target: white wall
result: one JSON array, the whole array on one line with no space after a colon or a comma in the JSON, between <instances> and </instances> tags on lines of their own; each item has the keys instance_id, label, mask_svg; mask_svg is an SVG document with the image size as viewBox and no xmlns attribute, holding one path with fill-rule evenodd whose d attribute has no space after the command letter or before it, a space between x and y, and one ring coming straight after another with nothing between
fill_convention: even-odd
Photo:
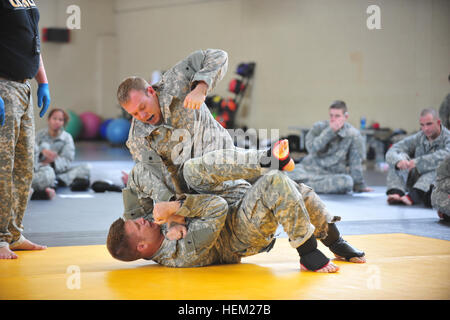
<instances>
[{"instance_id":1,"label":"white wall","mask_svg":"<svg viewBox=\"0 0 450 320\"><path fill-rule=\"evenodd\" d=\"M66 27L66 22L70 14L66 13L67 6L75 4L81 8L81 29L75 29L70 31L71 42L63 44L48 42L42 42L42 53L49 82L52 103L50 107L58 107L68 110L72 110L79 114L85 111L91 111L100 114L106 118L120 115L120 110L116 102L115 96L117 73L117 39L115 33L115 21L113 9L114 2L110 0L42 0L37 2L41 17L39 25L40 29L47 27ZM46 119L39 119L37 107L35 108L36 128L46 126Z\"/></svg>"},{"instance_id":2,"label":"white wall","mask_svg":"<svg viewBox=\"0 0 450 320\"><path fill-rule=\"evenodd\" d=\"M81 30L73 30L73 42L64 45L43 44L43 52L51 87L53 105L85 111L89 110L111 116L118 114L115 92L120 80L135 73L149 79L154 69L165 70L191 52L201 48L221 48L229 52L229 71L214 93L231 96L227 91L228 82L233 78L236 66L241 62L255 61L257 66L246 117L241 117L240 123L256 128L279 128L282 134L287 133L290 125L309 127L316 121L327 118L327 108L334 99L345 100L350 110L350 122L358 127L360 116L366 116L368 122L377 121L384 127L401 128L411 131L418 129L418 114L423 107L438 107L450 88L447 78L450 72L450 1L444 0L314 0L114 0L68 1L42 0L38 2L41 13L41 26L63 26L67 17L65 10L69 4L79 4L82 15ZM376 3L381 9L381 30L370 30L366 27L367 7Z\"/></svg>"}]
</instances>

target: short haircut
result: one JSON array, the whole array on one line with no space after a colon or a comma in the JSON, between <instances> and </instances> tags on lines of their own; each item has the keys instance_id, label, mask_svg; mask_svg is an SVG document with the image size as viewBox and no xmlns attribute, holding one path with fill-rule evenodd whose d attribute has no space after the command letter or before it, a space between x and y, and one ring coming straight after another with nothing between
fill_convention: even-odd
<instances>
[{"instance_id":1,"label":"short haircut","mask_svg":"<svg viewBox=\"0 0 450 320\"><path fill-rule=\"evenodd\" d=\"M133 76L124 79L119 86L117 92L117 98L120 104L122 105L128 101L129 99L129 93L131 89L145 91L149 85L147 81L141 77Z\"/></svg>"},{"instance_id":2,"label":"short haircut","mask_svg":"<svg viewBox=\"0 0 450 320\"><path fill-rule=\"evenodd\" d=\"M329 109L338 109L343 111L343 114L346 114L348 112L347 107L345 102L340 100L336 100L330 105Z\"/></svg>"},{"instance_id":3,"label":"short haircut","mask_svg":"<svg viewBox=\"0 0 450 320\"><path fill-rule=\"evenodd\" d=\"M435 109L431 108L426 108L422 110L420 114L420 117L423 117L429 114L431 114L433 117L433 119L439 119L439 116Z\"/></svg>"},{"instance_id":4,"label":"short haircut","mask_svg":"<svg viewBox=\"0 0 450 320\"><path fill-rule=\"evenodd\" d=\"M125 223L124 219L120 218L115 221L111 225L108 233L106 246L113 258L123 261L132 261L140 259L141 257L135 246L132 245L130 237L126 234L125 229Z\"/></svg>"},{"instance_id":5,"label":"short haircut","mask_svg":"<svg viewBox=\"0 0 450 320\"><path fill-rule=\"evenodd\" d=\"M64 122L64 126L66 126L70 119L69 115L62 109L58 108L55 108L51 110L48 115L48 119L50 119L53 114L58 111L63 113Z\"/></svg>"}]
</instances>

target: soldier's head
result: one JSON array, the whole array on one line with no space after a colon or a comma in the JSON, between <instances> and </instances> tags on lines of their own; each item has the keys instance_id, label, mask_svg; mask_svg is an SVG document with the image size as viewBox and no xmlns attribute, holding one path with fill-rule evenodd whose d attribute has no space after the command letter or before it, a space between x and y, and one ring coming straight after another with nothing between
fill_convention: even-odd
<instances>
[{"instance_id":1,"label":"soldier's head","mask_svg":"<svg viewBox=\"0 0 450 320\"><path fill-rule=\"evenodd\" d=\"M134 118L142 122L154 125L159 124L163 120L157 94L153 87L149 85L145 79L133 76L127 78L122 81L118 88L117 95L118 101L125 111L126 111Z\"/></svg>"},{"instance_id":2,"label":"soldier's head","mask_svg":"<svg viewBox=\"0 0 450 320\"><path fill-rule=\"evenodd\" d=\"M434 109L428 108L427 109L423 109L420 114L420 120L419 118L420 126L422 131L428 139L434 140L435 139L440 135L441 129L441 121L437 113Z\"/></svg>"},{"instance_id":3,"label":"soldier's head","mask_svg":"<svg viewBox=\"0 0 450 320\"><path fill-rule=\"evenodd\" d=\"M348 112L347 107L344 101L339 100L336 100L330 105L329 109L329 113L330 121L332 122L337 120L346 121L348 118Z\"/></svg>"},{"instance_id":4,"label":"soldier's head","mask_svg":"<svg viewBox=\"0 0 450 320\"><path fill-rule=\"evenodd\" d=\"M49 112L48 117L48 126L50 130L55 132L59 131L62 127L67 125L69 118L68 114L62 109L56 108L54 108Z\"/></svg>"},{"instance_id":5,"label":"soldier's head","mask_svg":"<svg viewBox=\"0 0 450 320\"><path fill-rule=\"evenodd\" d=\"M123 261L133 261L142 258L150 258L159 248L164 238L160 230L160 226L143 218L126 221L120 218L114 221L110 227L107 239L107 249L114 258Z\"/></svg>"}]
</instances>

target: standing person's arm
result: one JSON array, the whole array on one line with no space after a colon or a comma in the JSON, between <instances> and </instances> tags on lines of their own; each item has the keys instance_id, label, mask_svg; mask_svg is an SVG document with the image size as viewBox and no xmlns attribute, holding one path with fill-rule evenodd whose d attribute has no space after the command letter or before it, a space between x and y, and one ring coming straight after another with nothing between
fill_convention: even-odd
<instances>
[{"instance_id":1,"label":"standing person's arm","mask_svg":"<svg viewBox=\"0 0 450 320\"><path fill-rule=\"evenodd\" d=\"M38 86L37 96L38 100L38 108L42 108L40 112L40 117L42 118L46 112L50 104L51 98L50 100L50 95L47 76L43 62L42 55L40 55L40 62L38 71L35 77L36 82L37 80Z\"/></svg>"},{"instance_id":2,"label":"standing person's arm","mask_svg":"<svg viewBox=\"0 0 450 320\"><path fill-rule=\"evenodd\" d=\"M1 96L0 97L0 126L3 126L5 121L5 115L4 102Z\"/></svg>"}]
</instances>

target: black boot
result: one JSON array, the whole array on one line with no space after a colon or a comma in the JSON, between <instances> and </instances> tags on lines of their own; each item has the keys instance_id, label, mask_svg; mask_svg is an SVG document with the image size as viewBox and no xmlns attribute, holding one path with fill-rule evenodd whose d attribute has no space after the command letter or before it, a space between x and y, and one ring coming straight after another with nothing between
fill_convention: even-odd
<instances>
[{"instance_id":1,"label":"black boot","mask_svg":"<svg viewBox=\"0 0 450 320\"><path fill-rule=\"evenodd\" d=\"M113 184L112 182L105 180L94 181L91 187L94 191L98 193L102 193L106 191L121 192L122 192L122 188L118 186Z\"/></svg>"},{"instance_id":2,"label":"black boot","mask_svg":"<svg viewBox=\"0 0 450 320\"><path fill-rule=\"evenodd\" d=\"M45 190L35 190L32 195L30 199L31 200L48 200L50 199L48 195Z\"/></svg>"},{"instance_id":3,"label":"black boot","mask_svg":"<svg viewBox=\"0 0 450 320\"><path fill-rule=\"evenodd\" d=\"M315 271L320 269L326 266L330 261L321 251L317 249L317 240L313 234L307 241L297 248L297 250L300 256L300 264L304 266L307 270Z\"/></svg>"},{"instance_id":4,"label":"black boot","mask_svg":"<svg viewBox=\"0 0 450 320\"><path fill-rule=\"evenodd\" d=\"M89 189L90 183L90 182L89 178L85 177L87 178L75 178L71 184L70 187L71 191L85 191Z\"/></svg>"},{"instance_id":5,"label":"black boot","mask_svg":"<svg viewBox=\"0 0 450 320\"><path fill-rule=\"evenodd\" d=\"M344 258L348 261L354 257L364 257L365 253L353 247L346 241L340 236L340 233L335 223L328 223L328 234L326 238L322 240L323 244L329 248L334 254L340 257Z\"/></svg>"}]
</instances>

